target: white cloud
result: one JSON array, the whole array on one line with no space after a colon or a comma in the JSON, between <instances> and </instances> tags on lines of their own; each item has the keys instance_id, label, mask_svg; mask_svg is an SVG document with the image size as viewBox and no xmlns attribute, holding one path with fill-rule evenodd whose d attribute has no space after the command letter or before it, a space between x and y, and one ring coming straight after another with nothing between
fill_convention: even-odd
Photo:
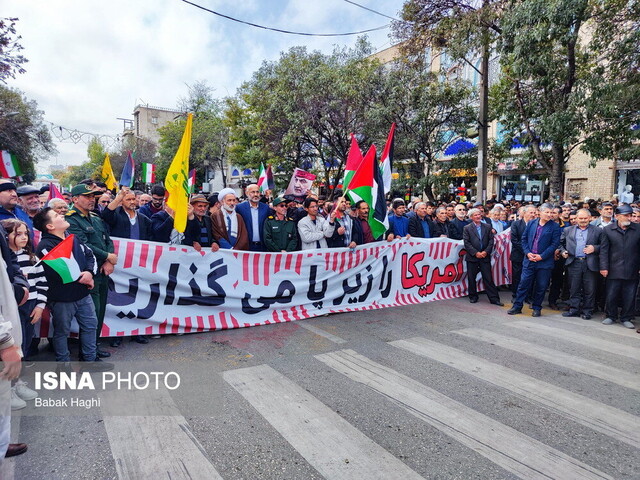
<instances>
[{"instance_id":1,"label":"white cloud","mask_svg":"<svg viewBox=\"0 0 640 480\"><path fill-rule=\"evenodd\" d=\"M9 86L19 88L44 111L46 120L72 129L114 135L121 133L122 123L116 117L130 117L136 104L143 103L174 108L178 98L186 94L186 85L206 79L219 96L232 95L242 82L248 80L264 60L276 60L281 52L295 45L307 45L309 49L330 52L335 44L352 45L356 37L304 37L279 34L232 22L205 12L178 0L111 0L104 2L73 0L8 0L3 3L3 16L20 17L17 27L28 59L27 73L9 82ZM306 0L271 1L257 0L196 0L200 5L251 22L286 29L313 32L331 32L361 30L386 24L389 20L339 0L310 1ZM60 143L58 157L47 163L78 164L86 160L86 144ZM364 4L392 15L402 6L402 0L391 0L384 3L360 0ZM388 42L386 30L369 35L373 45L380 48Z\"/></svg>"}]
</instances>

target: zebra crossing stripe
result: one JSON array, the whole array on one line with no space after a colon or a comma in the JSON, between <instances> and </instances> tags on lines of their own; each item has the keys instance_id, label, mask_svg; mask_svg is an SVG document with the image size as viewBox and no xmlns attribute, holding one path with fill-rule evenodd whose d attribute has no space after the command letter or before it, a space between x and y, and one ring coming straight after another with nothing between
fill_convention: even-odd
<instances>
[{"instance_id":1,"label":"zebra crossing stripe","mask_svg":"<svg viewBox=\"0 0 640 480\"><path fill-rule=\"evenodd\" d=\"M347 341L343 339L324 330L308 324L308 322L301 322L297 325L307 330L325 338L333 342L339 344L343 344Z\"/></svg>"},{"instance_id":2,"label":"zebra crossing stripe","mask_svg":"<svg viewBox=\"0 0 640 480\"><path fill-rule=\"evenodd\" d=\"M174 403L168 391L128 391L118 390L106 392L102 395L103 405L103 419L113 456L117 474L120 479L133 479L162 478L176 480L211 479L222 479L207 457L204 449L190 431L188 424ZM136 412L162 411L163 415L143 416L121 414L129 408Z\"/></svg>"},{"instance_id":3,"label":"zebra crossing stripe","mask_svg":"<svg viewBox=\"0 0 640 480\"><path fill-rule=\"evenodd\" d=\"M402 374L358 354L352 350L342 350L315 356L319 360L352 380L363 384L392 400L413 415L429 424L510 472L524 479L557 478L601 479L611 477L584 463L492 419ZM392 478L403 478L398 475Z\"/></svg>"},{"instance_id":4,"label":"zebra crossing stripe","mask_svg":"<svg viewBox=\"0 0 640 480\"><path fill-rule=\"evenodd\" d=\"M506 323L504 325L547 336L552 336L556 339L581 345L606 352L631 358L635 360L640 359L640 349L627 345L609 341L582 334L571 332L561 329L526 321L518 321Z\"/></svg>"},{"instance_id":5,"label":"zebra crossing stripe","mask_svg":"<svg viewBox=\"0 0 640 480\"><path fill-rule=\"evenodd\" d=\"M584 358L521 340L485 330L474 328L461 329L453 333L489 343L565 368L601 379L628 388L640 391L640 376L633 373Z\"/></svg>"},{"instance_id":6,"label":"zebra crossing stripe","mask_svg":"<svg viewBox=\"0 0 640 480\"><path fill-rule=\"evenodd\" d=\"M411 352L417 355L435 360L492 384L512 392L525 400L540 404L576 422L635 447L640 443L640 417L631 414L578 394L467 353L461 350L437 343L424 338L414 338L389 343L394 346Z\"/></svg>"},{"instance_id":7,"label":"zebra crossing stripe","mask_svg":"<svg viewBox=\"0 0 640 480\"><path fill-rule=\"evenodd\" d=\"M613 325L604 325L599 321L578 319L578 318L564 317L559 325L568 324L592 328L604 332L640 340L640 335L637 334L635 329L629 329L624 327L619 324Z\"/></svg>"},{"instance_id":8,"label":"zebra crossing stripe","mask_svg":"<svg viewBox=\"0 0 640 480\"><path fill-rule=\"evenodd\" d=\"M223 378L239 392L325 479L348 480L357 479L368 480L377 479L386 480L390 478L417 479L423 478L401 461L371 440L333 411L310 394L275 370L266 365L223 372Z\"/></svg>"}]
</instances>

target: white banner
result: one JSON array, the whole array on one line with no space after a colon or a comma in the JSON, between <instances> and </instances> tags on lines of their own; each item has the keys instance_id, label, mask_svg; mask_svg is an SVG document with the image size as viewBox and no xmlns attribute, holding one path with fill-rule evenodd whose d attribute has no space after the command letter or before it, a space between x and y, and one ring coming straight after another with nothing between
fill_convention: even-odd
<instances>
[{"instance_id":1,"label":"white banner","mask_svg":"<svg viewBox=\"0 0 640 480\"><path fill-rule=\"evenodd\" d=\"M118 336L180 333L245 327L292 321L333 313L391 307L459 297L467 294L467 277L462 242L448 239L415 239L380 242L351 249L323 249L289 253L239 252L224 250L216 252L196 252L194 248L114 238L119 262L109 281L109 295L103 336ZM496 237L492 261L493 278L497 285L510 283L510 233L509 229ZM46 337L48 329L44 321L39 334Z\"/></svg>"}]
</instances>

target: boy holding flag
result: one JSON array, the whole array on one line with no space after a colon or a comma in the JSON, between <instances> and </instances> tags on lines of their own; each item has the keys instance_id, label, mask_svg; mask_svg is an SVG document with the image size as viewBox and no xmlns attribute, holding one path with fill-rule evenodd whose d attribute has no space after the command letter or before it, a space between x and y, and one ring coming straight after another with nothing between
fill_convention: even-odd
<instances>
[{"instance_id":1,"label":"boy holding flag","mask_svg":"<svg viewBox=\"0 0 640 480\"><path fill-rule=\"evenodd\" d=\"M47 207L34 216L34 227L43 233L36 252L43 264L49 288L47 294L48 303L51 309L54 328L53 344L57 362L70 362L70 354L67 341L72 320L75 316L80 328L80 347L83 360L91 363L91 369L101 371L112 369L113 365L102 362L96 355L96 333L97 321L95 308L90 296L90 290L94 285L93 277L97 273L95 256L91 250L73 235L66 235L69 224L64 216Z\"/></svg>"}]
</instances>

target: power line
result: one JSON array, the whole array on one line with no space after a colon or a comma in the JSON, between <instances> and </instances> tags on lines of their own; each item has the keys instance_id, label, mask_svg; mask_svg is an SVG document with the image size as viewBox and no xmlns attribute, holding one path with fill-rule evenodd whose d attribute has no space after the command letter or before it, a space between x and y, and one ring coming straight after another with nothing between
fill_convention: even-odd
<instances>
[{"instance_id":1,"label":"power line","mask_svg":"<svg viewBox=\"0 0 640 480\"><path fill-rule=\"evenodd\" d=\"M331 37L356 35L381 30L389 27L389 24L378 27L355 32L337 33L317 33L299 32L286 30L260 25L242 20L217 12L192 2L187 0L180 0L183 2L200 9L213 14L232 21L262 29L273 31L286 34L306 36Z\"/></svg>"},{"instance_id":2,"label":"power line","mask_svg":"<svg viewBox=\"0 0 640 480\"><path fill-rule=\"evenodd\" d=\"M348 3L366 10L391 20L400 21L399 19L387 15L362 5L350 0L343 0Z\"/></svg>"}]
</instances>

